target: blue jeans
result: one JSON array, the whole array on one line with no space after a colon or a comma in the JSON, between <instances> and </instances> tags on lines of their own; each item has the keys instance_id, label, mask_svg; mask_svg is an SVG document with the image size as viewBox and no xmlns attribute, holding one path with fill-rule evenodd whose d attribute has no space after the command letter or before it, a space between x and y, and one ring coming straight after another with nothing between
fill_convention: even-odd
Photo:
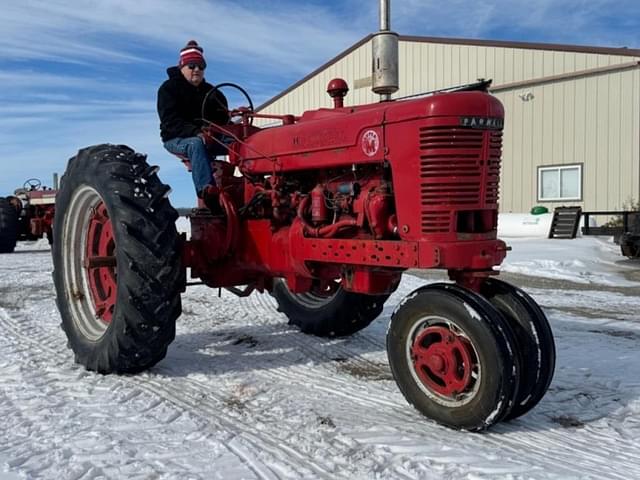
<instances>
[{"instance_id":1,"label":"blue jeans","mask_svg":"<svg viewBox=\"0 0 640 480\"><path fill-rule=\"evenodd\" d=\"M227 150L218 144L207 147L199 136L184 138L174 138L164 143L165 149L171 153L187 157L191 164L193 181L195 186L196 194L200 195L205 186L215 184L212 173L211 160L218 155L227 155Z\"/></svg>"}]
</instances>

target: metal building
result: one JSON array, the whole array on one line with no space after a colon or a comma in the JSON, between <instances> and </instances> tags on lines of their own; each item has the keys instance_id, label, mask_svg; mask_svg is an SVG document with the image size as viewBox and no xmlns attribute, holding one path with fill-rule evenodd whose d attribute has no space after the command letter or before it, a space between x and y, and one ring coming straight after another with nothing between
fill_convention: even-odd
<instances>
[{"instance_id":1,"label":"metal building","mask_svg":"<svg viewBox=\"0 0 640 480\"><path fill-rule=\"evenodd\" d=\"M534 206L580 205L586 210L618 210L627 202L640 200L640 50L623 48L601 48L564 45L399 36L400 88L393 98L470 83L480 78L493 79L491 91L504 103L506 113L501 184L501 212L527 212ZM325 92L329 80L339 76L347 81L351 89L345 100L345 106L379 101L371 90L372 34L360 41L258 108L262 113L299 114L306 110L332 106L331 100Z\"/></svg>"}]
</instances>

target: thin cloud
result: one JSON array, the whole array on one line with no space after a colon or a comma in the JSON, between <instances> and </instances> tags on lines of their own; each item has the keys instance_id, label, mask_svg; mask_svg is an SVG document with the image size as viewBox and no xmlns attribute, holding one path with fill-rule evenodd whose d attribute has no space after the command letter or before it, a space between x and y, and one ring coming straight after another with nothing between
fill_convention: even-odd
<instances>
[{"instance_id":1,"label":"thin cloud","mask_svg":"<svg viewBox=\"0 0 640 480\"><path fill-rule=\"evenodd\" d=\"M0 117L5 116L40 116L47 115L48 117L67 118L71 116L84 116L88 115L94 117L109 112L116 114L125 112L144 113L155 115L155 100L143 101L133 100L135 101L100 101L55 103L51 102L46 104L32 103L13 103L0 105Z\"/></svg>"},{"instance_id":2,"label":"thin cloud","mask_svg":"<svg viewBox=\"0 0 640 480\"><path fill-rule=\"evenodd\" d=\"M129 63L150 60L139 52L146 48L158 47L167 49L173 61L179 48L190 34L176 22L178 18L188 19L185 24L194 23L203 27L196 29L198 40L208 47L207 53L223 61L235 63L241 58L248 65L277 67L303 71L315 66L315 58L328 55L353 43L360 35L349 28L345 21L335 17L328 8L285 3L258 2L242 5L229 1L208 2L203 0L178 4L172 0L142 1L116 0L105 2L93 2L90 8L86 8L86 2L76 0L64 2L34 0L3 9L3 28L0 32L0 55L6 58L47 59L63 62L75 62L89 59ZM211 19L212 28L206 28L207 19Z\"/></svg>"},{"instance_id":3,"label":"thin cloud","mask_svg":"<svg viewBox=\"0 0 640 480\"><path fill-rule=\"evenodd\" d=\"M85 74L81 76L77 74L58 74L46 73L39 65L38 67L7 70L0 70L0 83L2 86L1 94L8 89L31 90L35 92L49 91L51 89L63 89L67 91L74 91L101 90L108 86L110 91L133 91L133 87L130 84L115 82L106 78L92 77Z\"/></svg>"}]
</instances>

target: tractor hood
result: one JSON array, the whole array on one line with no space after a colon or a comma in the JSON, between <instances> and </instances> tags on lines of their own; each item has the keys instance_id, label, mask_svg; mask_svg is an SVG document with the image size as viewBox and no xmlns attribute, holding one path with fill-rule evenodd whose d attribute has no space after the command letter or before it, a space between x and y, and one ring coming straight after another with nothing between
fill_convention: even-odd
<instances>
[{"instance_id":1,"label":"tractor hood","mask_svg":"<svg viewBox=\"0 0 640 480\"><path fill-rule=\"evenodd\" d=\"M250 174L268 173L279 170L302 170L310 168L342 166L349 164L382 162L385 158L385 129L386 125L437 117L460 117L460 121L479 122L479 128L484 121L502 122L504 111L500 101L487 93L471 91L438 94L423 98L332 109L321 109L305 112L296 123L261 130L247 138L244 145L237 145L232 161L243 160L243 170Z\"/></svg>"}]
</instances>

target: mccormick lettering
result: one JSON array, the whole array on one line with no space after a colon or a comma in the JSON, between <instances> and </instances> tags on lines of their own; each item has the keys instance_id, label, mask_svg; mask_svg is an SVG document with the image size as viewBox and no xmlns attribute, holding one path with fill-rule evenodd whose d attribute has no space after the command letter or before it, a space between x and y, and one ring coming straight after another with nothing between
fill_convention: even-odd
<instances>
[{"instance_id":1,"label":"mccormick lettering","mask_svg":"<svg viewBox=\"0 0 640 480\"><path fill-rule=\"evenodd\" d=\"M304 136L294 137L293 142L294 145L302 148L317 148L334 146L339 145L343 145L346 141L346 135L342 129L328 128Z\"/></svg>"}]
</instances>

